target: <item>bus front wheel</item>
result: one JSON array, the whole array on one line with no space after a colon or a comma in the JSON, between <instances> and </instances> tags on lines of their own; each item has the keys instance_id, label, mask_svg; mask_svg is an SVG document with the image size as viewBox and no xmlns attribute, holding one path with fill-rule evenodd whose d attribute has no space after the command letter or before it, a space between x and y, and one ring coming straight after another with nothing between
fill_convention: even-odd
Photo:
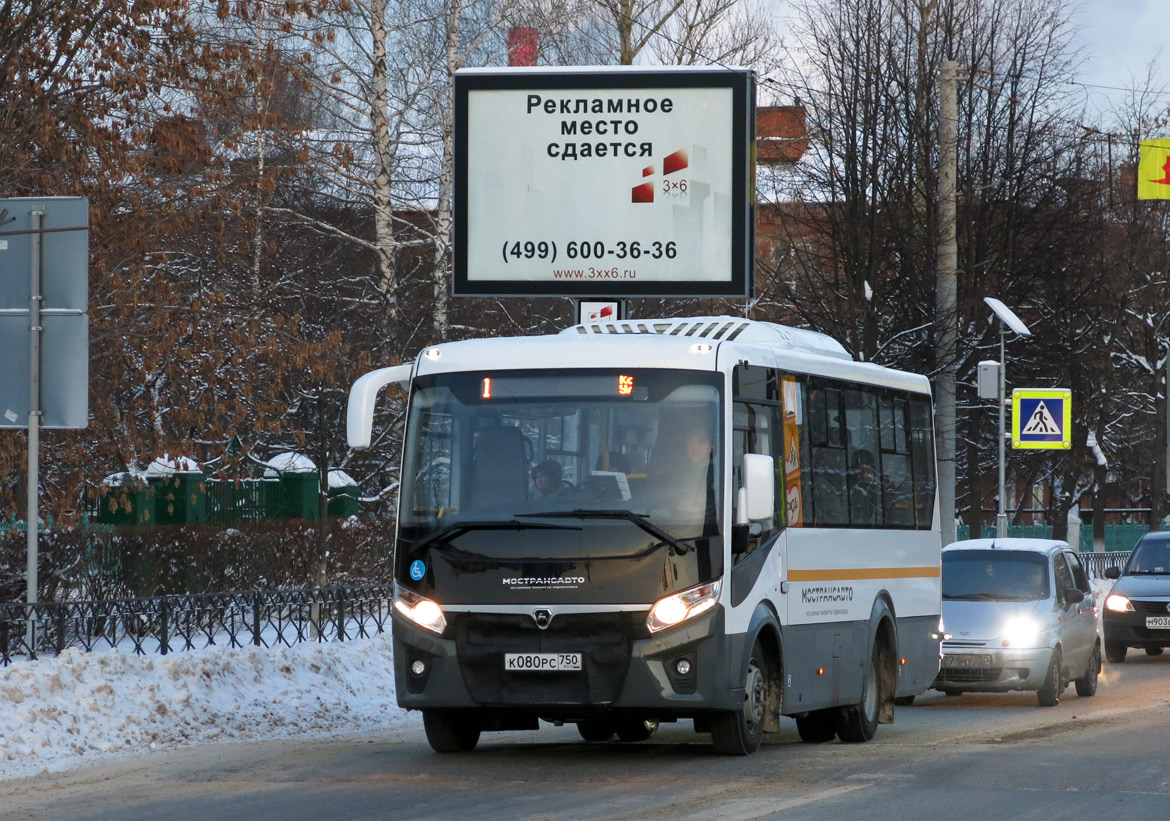
<instances>
[{"instance_id":1,"label":"bus front wheel","mask_svg":"<svg viewBox=\"0 0 1170 821\"><path fill-rule=\"evenodd\" d=\"M767 674L768 666L761 644L757 639L745 664L744 679L744 702L741 710L719 712L711 717L711 733L715 752L722 755L747 755L755 752L759 747L763 736L769 683Z\"/></svg>"},{"instance_id":2,"label":"bus front wheel","mask_svg":"<svg viewBox=\"0 0 1170 821\"><path fill-rule=\"evenodd\" d=\"M423 709L424 729L428 742L434 751L441 753L468 752L474 749L478 742L481 732L481 722L479 714L473 710L441 709Z\"/></svg>"}]
</instances>

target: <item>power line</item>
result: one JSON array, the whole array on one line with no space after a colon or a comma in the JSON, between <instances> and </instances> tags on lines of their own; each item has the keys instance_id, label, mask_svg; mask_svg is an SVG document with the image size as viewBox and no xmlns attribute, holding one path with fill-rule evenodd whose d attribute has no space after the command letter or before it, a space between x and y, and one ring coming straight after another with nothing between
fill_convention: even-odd
<instances>
[{"instance_id":1,"label":"power line","mask_svg":"<svg viewBox=\"0 0 1170 821\"><path fill-rule=\"evenodd\" d=\"M679 49L687 52L711 65L731 71L737 68L707 55L697 48L674 39L660 29L652 29L642 21L625 13L601 0L592 0L593 4L606 13L622 18L654 37L662 39ZM802 93L806 96L821 95L842 99L849 99L841 93L765 76L757 75L757 84L769 87L798 101L802 100ZM1055 119L1082 130L1082 139L1104 143L1136 144L1134 133L1122 134L1087 125L1077 119L1055 116ZM1102 85L1067 79L1063 84L1084 90L1095 89L1138 93L1153 97L1170 97L1170 89L1157 91ZM1006 78L1023 79L1023 74L976 68L968 70L972 73ZM586 30L580 33L597 44L610 45ZM982 126L989 129L1004 130L1006 126L985 122Z\"/></svg>"}]
</instances>

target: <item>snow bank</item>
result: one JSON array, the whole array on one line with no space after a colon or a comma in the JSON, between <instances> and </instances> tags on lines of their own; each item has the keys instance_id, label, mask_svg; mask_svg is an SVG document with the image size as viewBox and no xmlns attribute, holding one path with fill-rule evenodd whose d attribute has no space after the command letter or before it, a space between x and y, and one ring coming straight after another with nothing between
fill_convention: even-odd
<instances>
[{"instance_id":1,"label":"snow bank","mask_svg":"<svg viewBox=\"0 0 1170 821\"><path fill-rule=\"evenodd\" d=\"M327 644L303 644L288 648L213 648L164 656L137 656L113 652L88 653L70 650L58 657L0 667L0 780L93 764L109 757L218 741L260 740L312 734L329 735L420 726L417 714L409 715L396 706L391 661L391 643L388 635L359 641Z\"/></svg>"},{"instance_id":2,"label":"snow bank","mask_svg":"<svg viewBox=\"0 0 1170 821\"><path fill-rule=\"evenodd\" d=\"M364 640L277 648L206 649L163 656L139 656L115 652L85 653L69 649L62 656L0 668L0 780L95 764L113 757L218 741L256 741L295 736L416 730L422 725L417 713L408 714L396 706L389 635ZM1099 609L1113 582L1095 579L1091 582Z\"/></svg>"}]
</instances>

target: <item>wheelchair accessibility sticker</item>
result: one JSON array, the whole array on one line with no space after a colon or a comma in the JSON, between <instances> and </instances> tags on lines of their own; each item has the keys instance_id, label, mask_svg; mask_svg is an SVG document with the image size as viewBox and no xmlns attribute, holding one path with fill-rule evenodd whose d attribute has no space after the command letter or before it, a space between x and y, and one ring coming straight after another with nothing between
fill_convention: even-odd
<instances>
[{"instance_id":1,"label":"wheelchair accessibility sticker","mask_svg":"<svg viewBox=\"0 0 1170 821\"><path fill-rule=\"evenodd\" d=\"M409 574L411 579L417 582L422 580L426 574L426 570L424 562L420 560L414 560L409 567Z\"/></svg>"}]
</instances>

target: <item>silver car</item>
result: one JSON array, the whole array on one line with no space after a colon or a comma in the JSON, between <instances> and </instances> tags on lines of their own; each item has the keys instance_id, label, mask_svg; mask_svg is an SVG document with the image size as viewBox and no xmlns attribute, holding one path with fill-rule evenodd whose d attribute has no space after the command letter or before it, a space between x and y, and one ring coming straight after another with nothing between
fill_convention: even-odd
<instances>
[{"instance_id":1,"label":"silver car","mask_svg":"<svg viewBox=\"0 0 1170 821\"><path fill-rule=\"evenodd\" d=\"M1101 664L1101 642L1095 601L1083 564L1065 541L1039 539L1005 538L968 540L947 546L942 553L942 609L944 636L940 671L932 686L951 696L966 692L1036 691L1040 705L1055 706L1071 679L1079 696L1094 696Z\"/></svg>"}]
</instances>

